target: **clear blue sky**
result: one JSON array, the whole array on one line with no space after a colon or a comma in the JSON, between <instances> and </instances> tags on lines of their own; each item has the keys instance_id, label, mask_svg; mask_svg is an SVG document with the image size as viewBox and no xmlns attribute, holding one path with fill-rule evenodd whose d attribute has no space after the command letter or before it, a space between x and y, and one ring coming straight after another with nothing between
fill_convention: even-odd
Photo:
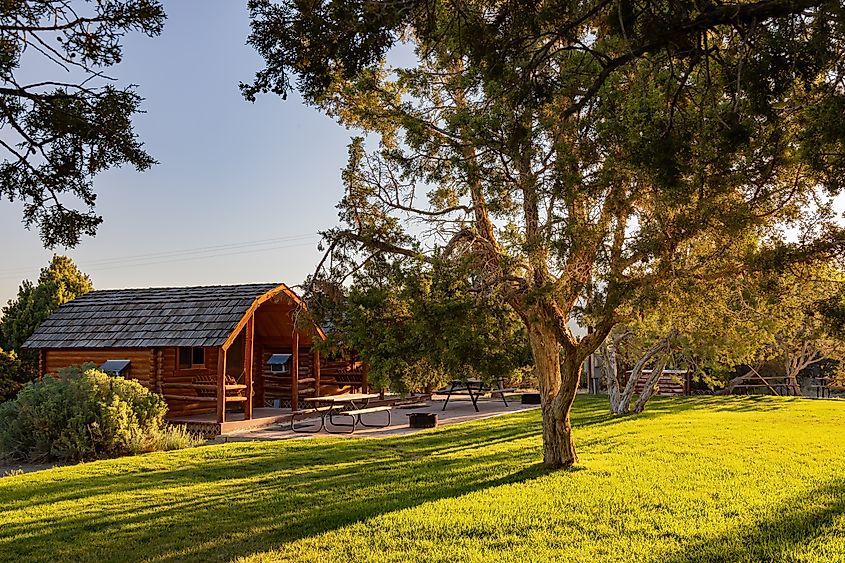
<instances>
[{"instance_id":1,"label":"clear blue sky","mask_svg":"<svg viewBox=\"0 0 845 563\"><path fill-rule=\"evenodd\" d=\"M318 262L317 231L336 224L336 204L342 195L340 172L346 161L346 149L351 133L291 95L286 102L269 94L251 105L240 96L237 83L250 80L262 61L245 42L249 31L245 0L182 0L165 3L168 17L163 34L156 38L128 35L123 63L109 72L123 83L138 83L147 113L136 117L136 129L148 150L161 164L142 174L131 169L111 170L96 179L97 211L105 218L95 238L87 238L74 250L55 249L72 257L100 288L280 281L298 285ZM20 205L0 200L0 304L13 297L22 278L35 278L54 252L43 249L37 232L23 228Z\"/></svg>"}]
</instances>

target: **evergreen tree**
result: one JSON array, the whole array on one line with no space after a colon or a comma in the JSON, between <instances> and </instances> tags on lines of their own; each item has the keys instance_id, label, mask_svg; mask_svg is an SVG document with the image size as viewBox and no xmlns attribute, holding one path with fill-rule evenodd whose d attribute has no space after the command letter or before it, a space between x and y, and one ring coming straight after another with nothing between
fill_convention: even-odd
<instances>
[{"instance_id":1,"label":"evergreen tree","mask_svg":"<svg viewBox=\"0 0 845 563\"><path fill-rule=\"evenodd\" d=\"M373 384L400 392L433 390L444 386L450 379L471 377L489 380L500 378L521 381L531 363L526 334L518 318L510 309L488 295L475 292L466 276L441 262L431 265L407 260L392 262L372 260L355 276L354 283L345 290L327 291L325 285L307 295L310 311L317 316L320 324L331 326L329 346L353 349L370 366L369 377Z\"/></svg>"},{"instance_id":2,"label":"evergreen tree","mask_svg":"<svg viewBox=\"0 0 845 563\"><path fill-rule=\"evenodd\" d=\"M551 467L567 467L577 461L569 415L584 362L643 292L695 277L728 278L747 270L840 250L844 238L828 200L840 191L845 163L844 97L841 80L845 73L845 14L839 0L760 0L756 2L626 1L475 2L466 0L350 1L251 0L252 44L267 62L244 92L249 100L263 91L286 95L295 86L309 103L366 135L353 139L343 177L346 193L339 206L341 226L326 233L328 277L339 278L377 253L432 261L432 248L442 247L442 257L472 270L471 281L510 306L527 329L542 396L544 460ZM802 218L801 245L778 244L781 225ZM679 267L681 257L705 241L720 241L704 259ZM594 331L578 339L569 326L579 314L591 319ZM400 67L387 53L404 42L416 59ZM728 252L731 240L762 240L742 253Z\"/></svg>"},{"instance_id":3,"label":"evergreen tree","mask_svg":"<svg viewBox=\"0 0 845 563\"><path fill-rule=\"evenodd\" d=\"M141 171L156 163L144 150L133 129L132 118L139 111L142 99L133 85L121 86L106 74L109 68L121 62L123 55L122 41L127 33L139 32L152 37L161 33L165 17L161 3L154 0L18 0L0 3L0 182L0 199L22 202L24 225L38 227L44 246L75 246L83 235L93 236L102 220L94 211L96 196L93 187L94 177L108 169L128 164Z\"/></svg>"},{"instance_id":4,"label":"evergreen tree","mask_svg":"<svg viewBox=\"0 0 845 563\"><path fill-rule=\"evenodd\" d=\"M5 356L0 364L0 379L10 380L19 384L36 376L38 364L37 355L33 352L19 349L22 345L34 332L41 323L45 320L61 305L94 289L90 278L79 270L69 257L56 255L52 259L49 265L41 270L37 284L25 279L21 284L16 298L8 302L2 309L0 320L0 350ZM3 384L7 388L15 388L10 384Z\"/></svg>"}]
</instances>

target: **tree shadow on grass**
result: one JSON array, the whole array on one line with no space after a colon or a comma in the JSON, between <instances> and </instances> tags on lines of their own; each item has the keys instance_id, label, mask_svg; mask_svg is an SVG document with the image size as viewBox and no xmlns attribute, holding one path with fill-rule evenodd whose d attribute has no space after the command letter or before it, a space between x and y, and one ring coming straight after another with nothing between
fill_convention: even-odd
<instances>
[{"instance_id":1,"label":"tree shadow on grass","mask_svg":"<svg viewBox=\"0 0 845 563\"><path fill-rule=\"evenodd\" d=\"M801 560L799 553L805 550L813 540L824 537L842 537L845 532L845 525L836 526L836 520L845 515L845 479L840 478L827 483L808 492L791 498L776 510L776 515L759 521L753 525L730 531L715 537L704 537L687 545L679 552L662 559L669 563L747 561L786 561ZM820 561L831 561L835 552L829 550L824 553L805 553L807 560ZM838 553L839 561L845 554Z\"/></svg>"},{"instance_id":2,"label":"tree shadow on grass","mask_svg":"<svg viewBox=\"0 0 845 563\"><path fill-rule=\"evenodd\" d=\"M733 395L725 396L703 395L699 396L655 397L650 400L642 413L614 417L614 419L631 419L636 418L647 419L670 414L680 414L695 411L708 412L753 413L772 412L789 409L796 404L810 399L802 397L780 397L760 395Z\"/></svg>"},{"instance_id":3,"label":"tree shadow on grass","mask_svg":"<svg viewBox=\"0 0 845 563\"><path fill-rule=\"evenodd\" d=\"M406 436L381 439L325 439L233 444L107 461L0 480L0 558L11 560L191 560L228 559L259 552L390 512L509 483L523 482L546 473L537 463L542 457L539 412L528 411ZM606 398L578 398L572 424L577 428L618 423L630 417L614 417L607 412ZM713 409L713 398L663 406L659 400L651 416L660 416L687 408ZM741 401L728 406L745 409Z\"/></svg>"},{"instance_id":4,"label":"tree shadow on grass","mask_svg":"<svg viewBox=\"0 0 845 563\"><path fill-rule=\"evenodd\" d=\"M313 440L235 444L103 462L46 473L41 480L32 475L0 483L0 551L7 560L62 560L127 559L188 560L229 559L335 529L382 514L499 485L524 481L546 473L539 465L539 421L528 417L519 422L493 419L416 435L379 440L365 439Z\"/></svg>"}]
</instances>

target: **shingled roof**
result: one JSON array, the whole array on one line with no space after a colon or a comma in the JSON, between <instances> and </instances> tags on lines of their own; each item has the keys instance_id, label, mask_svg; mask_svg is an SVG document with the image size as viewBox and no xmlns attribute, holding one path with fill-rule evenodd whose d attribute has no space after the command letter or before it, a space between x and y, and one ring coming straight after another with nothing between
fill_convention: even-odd
<instances>
[{"instance_id":1,"label":"shingled roof","mask_svg":"<svg viewBox=\"0 0 845 563\"><path fill-rule=\"evenodd\" d=\"M243 285L107 290L93 291L61 306L45 321L25 343L23 348L118 348L184 346L221 346L257 298L276 288L281 284L247 284Z\"/></svg>"}]
</instances>

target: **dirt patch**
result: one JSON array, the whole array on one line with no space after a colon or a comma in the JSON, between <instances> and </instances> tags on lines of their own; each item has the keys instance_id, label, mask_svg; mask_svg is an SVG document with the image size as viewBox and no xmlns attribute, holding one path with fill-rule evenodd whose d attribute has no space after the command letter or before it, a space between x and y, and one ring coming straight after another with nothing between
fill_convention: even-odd
<instances>
[{"instance_id":1,"label":"dirt patch","mask_svg":"<svg viewBox=\"0 0 845 563\"><path fill-rule=\"evenodd\" d=\"M64 465L56 462L50 462L52 463L34 464L29 464L25 463L19 464L0 464L0 478L18 475L43 470Z\"/></svg>"}]
</instances>

